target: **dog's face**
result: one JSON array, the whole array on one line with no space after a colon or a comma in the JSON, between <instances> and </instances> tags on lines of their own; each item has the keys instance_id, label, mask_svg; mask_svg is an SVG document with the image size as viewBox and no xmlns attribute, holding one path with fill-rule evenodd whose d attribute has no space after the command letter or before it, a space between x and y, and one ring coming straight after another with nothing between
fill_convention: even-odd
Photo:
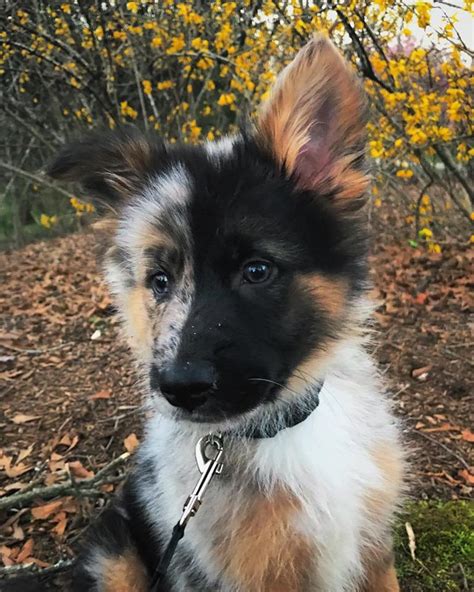
<instances>
[{"instance_id":1,"label":"dog's face","mask_svg":"<svg viewBox=\"0 0 474 592\"><path fill-rule=\"evenodd\" d=\"M199 147L176 147L153 142L134 131L98 136L67 148L50 169L54 177L77 180L114 211L106 216L108 235L104 262L107 276L132 343L161 410L192 421L215 421L237 417L276 400L299 395L292 386L296 378L305 385L320 377L308 375L307 367L317 372L317 361L342 335L350 322L351 306L363 287L365 244L357 214L367 183L362 161L364 141L363 103L357 85L329 41L315 39L299 53L295 61L282 73L270 101L261 112L256 130Z\"/></svg>"}]
</instances>

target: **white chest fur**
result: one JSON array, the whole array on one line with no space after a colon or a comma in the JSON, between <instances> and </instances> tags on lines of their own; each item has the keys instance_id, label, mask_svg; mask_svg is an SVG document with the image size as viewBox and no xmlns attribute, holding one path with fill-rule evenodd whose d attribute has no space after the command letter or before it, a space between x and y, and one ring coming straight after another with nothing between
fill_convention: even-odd
<instances>
[{"instance_id":1,"label":"white chest fur","mask_svg":"<svg viewBox=\"0 0 474 592\"><path fill-rule=\"evenodd\" d=\"M390 414L387 403L377 384L376 374L370 359L358 346L345 346L328 372L320 396L320 405L303 423L282 431L274 437L255 441L234 443L226 458L226 473L221 477L216 477L209 488L200 511L190 523L186 532L186 542L200 571L219 581L222 591L249 591L237 581L226 577L218 546L233 535L225 530L237 529L240 518L257 495L271 500L276 491L283 491L296 501L297 510L291 514L291 528L313 543L318 555L306 589L340 592L353 589L361 574L365 547L377 545L384 535L398 495L399 483L394 483L394 473L386 472L377 449L391 450L397 463L401 461L396 425ZM148 485L144 485L141 494L150 516L161 532L169 533L180 515L183 503L199 476L194 459L194 444L201 435L197 429L195 440L184 434L174 422L157 417L151 421L142 456L154 462L159 472L159 486L152 491ZM370 505L374 491L384 496L385 506L376 513Z\"/></svg>"}]
</instances>

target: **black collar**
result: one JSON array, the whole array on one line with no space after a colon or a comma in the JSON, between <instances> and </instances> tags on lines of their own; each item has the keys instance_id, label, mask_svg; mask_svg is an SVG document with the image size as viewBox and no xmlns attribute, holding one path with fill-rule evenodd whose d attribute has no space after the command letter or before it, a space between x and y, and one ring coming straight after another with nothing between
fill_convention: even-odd
<instances>
[{"instance_id":1,"label":"black collar","mask_svg":"<svg viewBox=\"0 0 474 592\"><path fill-rule=\"evenodd\" d=\"M325 381L321 381L314 386L308 394L304 406L290 406L285 412L281 421L274 425L262 426L257 425L249 427L244 433L244 438L255 439L272 438L282 431L296 426L306 420L319 405L319 396Z\"/></svg>"}]
</instances>

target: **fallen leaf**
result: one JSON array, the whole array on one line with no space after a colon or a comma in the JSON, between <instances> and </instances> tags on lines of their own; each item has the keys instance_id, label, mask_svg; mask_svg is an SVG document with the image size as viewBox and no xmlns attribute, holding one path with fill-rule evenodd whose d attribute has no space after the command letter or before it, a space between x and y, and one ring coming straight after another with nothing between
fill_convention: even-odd
<instances>
[{"instance_id":1,"label":"fallen leaf","mask_svg":"<svg viewBox=\"0 0 474 592\"><path fill-rule=\"evenodd\" d=\"M8 466L7 465L4 469L8 477L13 478L17 477L29 471L33 468L31 465L26 465L23 463L19 463L19 464L12 467Z\"/></svg>"},{"instance_id":2,"label":"fallen leaf","mask_svg":"<svg viewBox=\"0 0 474 592\"><path fill-rule=\"evenodd\" d=\"M31 556L33 550L34 544L32 537L25 542L20 551L15 561L19 564L23 563L23 562Z\"/></svg>"},{"instance_id":3,"label":"fallen leaf","mask_svg":"<svg viewBox=\"0 0 474 592\"><path fill-rule=\"evenodd\" d=\"M29 482L13 482L15 483L10 483L6 485L2 488L5 493L12 491L20 491L24 489L29 486Z\"/></svg>"},{"instance_id":4,"label":"fallen leaf","mask_svg":"<svg viewBox=\"0 0 474 592\"><path fill-rule=\"evenodd\" d=\"M459 476L463 478L469 485L474 485L474 475L466 469L464 469L458 471Z\"/></svg>"},{"instance_id":5,"label":"fallen leaf","mask_svg":"<svg viewBox=\"0 0 474 592\"><path fill-rule=\"evenodd\" d=\"M422 292L417 294L416 299L415 299L417 304L421 304L421 305L425 304L426 301L428 297L428 294L424 292Z\"/></svg>"},{"instance_id":6,"label":"fallen leaf","mask_svg":"<svg viewBox=\"0 0 474 592\"><path fill-rule=\"evenodd\" d=\"M75 434L72 438L69 434L65 434L60 440L57 445L57 446L61 445L66 446L68 447L68 451L73 449L77 444L79 441L79 436ZM51 459L55 461L52 454Z\"/></svg>"},{"instance_id":7,"label":"fallen leaf","mask_svg":"<svg viewBox=\"0 0 474 592\"><path fill-rule=\"evenodd\" d=\"M426 381L432 368L431 364L426 366L418 368L412 370L411 375L411 376L419 381L423 382Z\"/></svg>"},{"instance_id":8,"label":"fallen leaf","mask_svg":"<svg viewBox=\"0 0 474 592\"><path fill-rule=\"evenodd\" d=\"M56 517L52 520L58 523L56 525L53 529L52 527L52 532L56 533L57 535L61 537L63 536L66 529L67 523L67 516L65 512L59 512Z\"/></svg>"},{"instance_id":9,"label":"fallen leaf","mask_svg":"<svg viewBox=\"0 0 474 592\"><path fill-rule=\"evenodd\" d=\"M46 519L52 514L58 510L62 506L63 500L58 500L33 508L32 508L31 512L34 518L42 520Z\"/></svg>"},{"instance_id":10,"label":"fallen leaf","mask_svg":"<svg viewBox=\"0 0 474 592\"><path fill-rule=\"evenodd\" d=\"M1 547L0 545L0 556L4 565L4 566L8 567L14 565L14 561L12 555L13 550L14 552L14 548L7 547L6 545L2 545Z\"/></svg>"},{"instance_id":11,"label":"fallen leaf","mask_svg":"<svg viewBox=\"0 0 474 592\"><path fill-rule=\"evenodd\" d=\"M408 537L408 542L411 556L413 561L417 560L416 559L415 553L416 549L416 543L415 534L411 524L408 522L405 523L405 527Z\"/></svg>"},{"instance_id":12,"label":"fallen leaf","mask_svg":"<svg viewBox=\"0 0 474 592\"><path fill-rule=\"evenodd\" d=\"M125 438L123 442L124 446L127 451L127 452L131 453L135 450L139 443L139 441L135 433L131 433L130 435Z\"/></svg>"},{"instance_id":13,"label":"fallen leaf","mask_svg":"<svg viewBox=\"0 0 474 592\"><path fill-rule=\"evenodd\" d=\"M49 563L33 557L30 557L28 560L29 563L33 563L39 567L44 568L50 567L51 564Z\"/></svg>"},{"instance_id":14,"label":"fallen leaf","mask_svg":"<svg viewBox=\"0 0 474 592\"><path fill-rule=\"evenodd\" d=\"M436 427L430 428L425 428L421 430L425 432L428 433L438 432L453 431L458 431L460 427L451 424L449 423L445 423L441 425Z\"/></svg>"},{"instance_id":15,"label":"fallen leaf","mask_svg":"<svg viewBox=\"0 0 474 592\"><path fill-rule=\"evenodd\" d=\"M468 442L474 442L474 433L468 429L466 429L461 432L462 439Z\"/></svg>"},{"instance_id":16,"label":"fallen leaf","mask_svg":"<svg viewBox=\"0 0 474 592\"><path fill-rule=\"evenodd\" d=\"M104 399L108 399L112 396L112 391L110 390L101 390L88 397L90 401L91 400Z\"/></svg>"},{"instance_id":17,"label":"fallen leaf","mask_svg":"<svg viewBox=\"0 0 474 592\"><path fill-rule=\"evenodd\" d=\"M10 557L12 550L11 548L6 546L7 545L1 545L0 548L0 555L3 557Z\"/></svg>"},{"instance_id":18,"label":"fallen leaf","mask_svg":"<svg viewBox=\"0 0 474 592\"><path fill-rule=\"evenodd\" d=\"M18 414L13 417L11 421L16 424L21 424L33 421L41 418L42 417L37 415L37 416L22 414Z\"/></svg>"},{"instance_id":19,"label":"fallen leaf","mask_svg":"<svg viewBox=\"0 0 474 592\"><path fill-rule=\"evenodd\" d=\"M94 476L94 472L89 470L85 468L79 460L66 463L70 471L75 478L81 479L85 479L90 478Z\"/></svg>"},{"instance_id":20,"label":"fallen leaf","mask_svg":"<svg viewBox=\"0 0 474 592\"><path fill-rule=\"evenodd\" d=\"M17 523L16 522L13 526L13 530L12 535L13 538L20 541L24 540L25 537L24 532L21 526Z\"/></svg>"},{"instance_id":21,"label":"fallen leaf","mask_svg":"<svg viewBox=\"0 0 474 592\"><path fill-rule=\"evenodd\" d=\"M16 463L19 463L30 455L34 447L34 443L28 447L28 448L20 450L20 452L16 461Z\"/></svg>"}]
</instances>

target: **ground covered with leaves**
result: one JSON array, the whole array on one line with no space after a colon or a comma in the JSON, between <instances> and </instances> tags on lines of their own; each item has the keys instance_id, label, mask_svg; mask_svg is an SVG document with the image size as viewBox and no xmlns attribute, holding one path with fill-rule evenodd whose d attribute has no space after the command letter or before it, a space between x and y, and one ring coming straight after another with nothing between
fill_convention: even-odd
<instances>
[{"instance_id":1,"label":"ground covered with leaves","mask_svg":"<svg viewBox=\"0 0 474 592\"><path fill-rule=\"evenodd\" d=\"M96 515L114 492L141 436L141 397L127 349L118 334L118 324L95 262L92 237L85 233L31 245L0 255L2 292L0 298L0 355L2 386L0 403L0 590L8 590L7 575L40 568L50 570L44 590L65 589L64 576L53 575L59 561L72 562L73 550L92 515ZM472 382L472 287L472 252L461 245L444 245L440 255L394 240L377 246L372 256L374 295L380 304L375 314L377 333L372 347L392 392L397 414L401 417L409 450L409 502L397 530L397 559L404 592L467 591L474 586L472 558L474 554L472 492L474 484Z\"/></svg>"}]
</instances>

